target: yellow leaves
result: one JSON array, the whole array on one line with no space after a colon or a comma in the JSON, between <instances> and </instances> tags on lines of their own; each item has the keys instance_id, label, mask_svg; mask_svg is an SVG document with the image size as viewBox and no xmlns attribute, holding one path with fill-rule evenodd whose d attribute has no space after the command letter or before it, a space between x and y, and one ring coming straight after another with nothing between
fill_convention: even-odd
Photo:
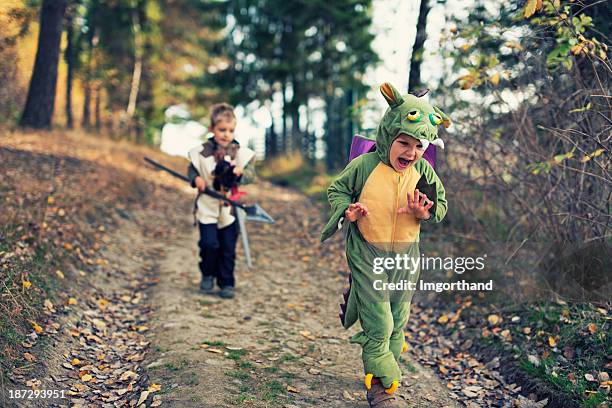
<instances>
[{"instance_id":1,"label":"yellow leaves","mask_svg":"<svg viewBox=\"0 0 612 408\"><path fill-rule=\"evenodd\" d=\"M73 366L77 366L81 365L82 362L77 358L73 358L72 362L71 360L71 365Z\"/></svg>"},{"instance_id":2,"label":"yellow leaves","mask_svg":"<svg viewBox=\"0 0 612 408\"><path fill-rule=\"evenodd\" d=\"M161 389L161 385L159 384L154 383L150 385L147 390L151 393L160 391Z\"/></svg>"},{"instance_id":3,"label":"yellow leaves","mask_svg":"<svg viewBox=\"0 0 612 408\"><path fill-rule=\"evenodd\" d=\"M296 388L292 386L288 385L287 384L286 389L287 391L293 393L299 393L299 390Z\"/></svg>"},{"instance_id":4,"label":"yellow leaves","mask_svg":"<svg viewBox=\"0 0 612 408\"><path fill-rule=\"evenodd\" d=\"M305 331L300 331L299 334L308 339L313 341L316 340L316 337L312 335L310 331L304 330Z\"/></svg>"},{"instance_id":5,"label":"yellow leaves","mask_svg":"<svg viewBox=\"0 0 612 408\"><path fill-rule=\"evenodd\" d=\"M492 326L495 326L501 322L501 318L498 315L494 314L490 314L487 319L488 323Z\"/></svg>"},{"instance_id":6,"label":"yellow leaves","mask_svg":"<svg viewBox=\"0 0 612 408\"><path fill-rule=\"evenodd\" d=\"M499 72L495 72L494 74L489 77L489 80L492 85L496 86L499 84L500 80L500 74Z\"/></svg>"},{"instance_id":7,"label":"yellow leaves","mask_svg":"<svg viewBox=\"0 0 612 408\"><path fill-rule=\"evenodd\" d=\"M85 373L80 377L82 382L88 382L92 380L93 378L93 376L87 373Z\"/></svg>"},{"instance_id":8,"label":"yellow leaves","mask_svg":"<svg viewBox=\"0 0 612 408\"><path fill-rule=\"evenodd\" d=\"M440 316L437 321L440 324L445 324L449 321L449 317L445 314L444 314Z\"/></svg>"},{"instance_id":9,"label":"yellow leaves","mask_svg":"<svg viewBox=\"0 0 612 408\"><path fill-rule=\"evenodd\" d=\"M525 6L523 14L524 18L528 18L535 14L536 12L541 10L543 6L543 4L542 0L528 0Z\"/></svg>"},{"instance_id":10,"label":"yellow leaves","mask_svg":"<svg viewBox=\"0 0 612 408\"><path fill-rule=\"evenodd\" d=\"M605 149L599 149L594 152L588 155L585 155L580 161L583 163L585 163L591 160L592 159L597 157L601 155L605 152Z\"/></svg>"},{"instance_id":11,"label":"yellow leaves","mask_svg":"<svg viewBox=\"0 0 612 408\"><path fill-rule=\"evenodd\" d=\"M24 290L25 290L29 289L32 285L32 283L31 282L27 280L23 280L22 282L22 286Z\"/></svg>"},{"instance_id":12,"label":"yellow leaves","mask_svg":"<svg viewBox=\"0 0 612 408\"><path fill-rule=\"evenodd\" d=\"M76 298L72 297L70 297L67 302L67 305L76 305L77 303L77 302Z\"/></svg>"},{"instance_id":13,"label":"yellow leaves","mask_svg":"<svg viewBox=\"0 0 612 408\"><path fill-rule=\"evenodd\" d=\"M55 200L53 196L49 196L47 199L47 204L51 205L55 203Z\"/></svg>"},{"instance_id":14,"label":"yellow leaves","mask_svg":"<svg viewBox=\"0 0 612 408\"><path fill-rule=\"evenodd\" d=\"M553 336L549 336L548 339L548 343L550 347L556 347L557 345L557 339Z\"/></svg>"},{"instance_id":15,"label":"yellow leaves","mask_svg":"<svg viewBox=\"0 0 612 408\"><path fill-rule=\"evenodd\" d=\"M60 270L56 270L56 274L59 279L64 279L65 277L62 271Z\"/></svg>"},{"instance_id":16,"label":"yellow leaves","mask_svg":"<svg viewBox=\"0 0 612 408\"><path fill-rule=\"evenodd\" d=\"M32 320L29 321L36 333L39 334L43 332L43 328L34 321Z\"/></svg>"},{"instance_id":17,"label":"yellow leaves","mask_svg":"<svg viewBox=\"0 0 612 408\"><path fill-rule=\"evenodd\" d=\"M471 45L467 43L465 43L458 47L461 51L466 52L471 48Z\"/></svg>"},{"instance_id":18,"label":"yellow leaves","mask_svg":"<svg viewBox=\"0 0 612 408\"><path fill-rule=\"evenodd\" d=\"M108 304L108 300L104 299L105 298L101 298L97 300L97 304L100 309L104 310Z\"/></svg>"},{"instance_id":19,"label":"yellow leaves","mask_svg":"<svg viewBox=\"0 0 612 408\"><path fill-rule=\"evenodd\" d=\"M467 74L469 75L464 75L458 78L458 81L461 89L464 90L470 89L476 82L476 77L471 74Z\"/></svg>"}]
</instances>

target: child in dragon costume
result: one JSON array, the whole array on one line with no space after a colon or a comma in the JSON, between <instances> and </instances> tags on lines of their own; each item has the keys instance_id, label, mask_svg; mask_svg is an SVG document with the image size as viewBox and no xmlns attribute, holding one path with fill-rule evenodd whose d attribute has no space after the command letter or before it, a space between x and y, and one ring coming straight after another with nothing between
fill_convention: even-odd
<instances>
[{"instance_id":1,"label":"child in dragon costume","mask_svg":"<svg viewBox=\"0 0 612 408\"><path fill-rule=\"evenodd\" d=\"M362 331L351 338L351 342L361 344L368 401L372 407L395 407L402 406L394 394L400 381L401 372L398 364L400 353L407 350L403 329L407 323L414 286L418 277L418 261L408 276L413 285L411 290L402 290L400 296L376 293L385 284L398 283L405 274L397 273L398 268L381 274L376 268L376 260L405 256L420 259L418 244L421 221L440 222L448 211L444 187L432 167L422 156L429 143L443 148L443 142L438 137L438 125L450 126L450 120L439 108L432 106L420 95L402 95L388 82L379 87L389 106L378 127L376 137L376 150L353 159L328 189L328 197L331 207L331 218L322 232L321 241L326 240L349 219L346 241L346 256L351 273L349 293L345 295L346 305L340 316L344 327L349 328L359 319Z\"/></svg>"}]
</instances>

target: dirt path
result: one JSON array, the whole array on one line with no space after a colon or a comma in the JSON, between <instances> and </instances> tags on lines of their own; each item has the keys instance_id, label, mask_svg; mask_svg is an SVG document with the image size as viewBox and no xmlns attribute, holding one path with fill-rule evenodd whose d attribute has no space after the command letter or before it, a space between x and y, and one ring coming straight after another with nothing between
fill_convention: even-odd
<instances>
[{"instance_id":1,"label":"dirt path","mask_svg":"<svg viewBox=\"0 0 612 408\"><path fill-rule=\"evenodd\" d=\"M357 329L346 331L341 328L337 316L338 301L345 278L341 236L334 242L321 248L317 242L320 229L319 212L300 194L266 184L258 193L251 190L250 200L256 199L276 220L275 226L248 224L254 263L253 269L247 270L240 248L237 266L237 299L223 300L216 296L207 296L198 292L199 274L197 267L197 229L187 227L192 222L189 215L178 217L175 223L186 225L185 233L158 253L162 259L159 265L159 283L153 290L150 300L154 308L152 350L145 363L151 382L162 384L161 394L164 406L187 407L215 407L240 405L262 407L366 407L359 346L348 344L348 339ZM419 365L407 354L404 365L405 379L400 394L414 407L458 407L432 371Z\"/></svg>"}]
</instances>

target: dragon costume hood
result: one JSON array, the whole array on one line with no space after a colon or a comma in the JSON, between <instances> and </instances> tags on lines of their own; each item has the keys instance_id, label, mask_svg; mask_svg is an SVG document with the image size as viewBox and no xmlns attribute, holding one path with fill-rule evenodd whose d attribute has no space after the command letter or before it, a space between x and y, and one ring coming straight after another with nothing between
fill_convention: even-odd
<instances>
[{"instance_id":1,"label":"dragon costume hood","mask_svg":"<svg viewBox=\"0 0 612 408\"><path fill-rule=\"evenodd\" d=\"M411 136L421 141L424 151L431 143L443 149L445 144L438 136L438 127L441 123L447 129L450 125L450 118L437 107L430 105L424 97L411 94L401 95L395 87L389 83L383 83L380 88L382 94L389 105L377 129L376 140L376 150L381 161L390 167L389 154L390 146L399 134L403 133Z\"/></svg>"}]
</instances>

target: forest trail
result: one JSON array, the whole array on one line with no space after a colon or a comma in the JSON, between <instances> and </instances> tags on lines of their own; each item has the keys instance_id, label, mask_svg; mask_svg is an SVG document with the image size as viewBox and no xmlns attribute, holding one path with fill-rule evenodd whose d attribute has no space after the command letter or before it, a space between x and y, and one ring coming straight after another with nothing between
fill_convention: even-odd
<instances>
[{"instance_id":1,"label":"forest trail","mask_svg":"<svg viewBox=\"0 0 612 408\"><path fill-rule=\"evenodd\" d=\"M360 348L347 340L358 329L344 330L339 323L337 312L341 291L346 279L341 233L330 245L319 246L320 212L303 195L265 183L257 189L247 187L249 201L256 201L276 219L275 225L248 224L254 263L250 270L246 268L240 245L237 263L237 297L233 300L224 300L214 295L203 295L198 291L199 275L197 264L197 229L185 227L185 233L159 251L159 283L153 288L150 300L155 311L151 323L153 328L152 354L145 363L152 383L161 383L164 406L183 407L212 407L242 405L260 407L366 407ZM405 377L399 394L414 407L453 407L458 406L432 371L419 365L408 354L403 365ZM191 215L161 214L177 217L176 224L191 225Z\"/></svg>"}]
</instances>

